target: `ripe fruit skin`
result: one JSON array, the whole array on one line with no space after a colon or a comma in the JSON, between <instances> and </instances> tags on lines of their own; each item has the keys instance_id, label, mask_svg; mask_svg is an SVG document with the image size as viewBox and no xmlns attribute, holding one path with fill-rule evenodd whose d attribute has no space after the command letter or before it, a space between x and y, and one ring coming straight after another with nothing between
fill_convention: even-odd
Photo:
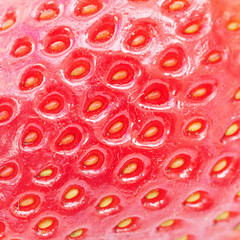
<instances>
[{"instance_id":1,"label":"ripe fruit skin","mask_svg":"<svg viewBox=\"0 0 240 240\"><path fill-rule=\"evenodd\" d=\"M55 239L118 240L122 239L141 240L159 239L164 240L234 240L240 237L240 217L239 204L240 198L239 169L240 105L239 98L240 50L239 46L240 32L240 1L214 0L77 0L65 1L9 0L0 2L0 217L0 238L6 240Z\"/></svg>"}]
</instances>

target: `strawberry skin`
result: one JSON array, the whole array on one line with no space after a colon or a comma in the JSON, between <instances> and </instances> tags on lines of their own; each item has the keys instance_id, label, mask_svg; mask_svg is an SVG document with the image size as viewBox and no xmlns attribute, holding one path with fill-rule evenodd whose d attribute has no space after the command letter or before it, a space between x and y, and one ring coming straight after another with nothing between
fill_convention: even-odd
<instances>
[{"instance_id":1,"label":"strawberry skin","mask_svg":"<svg viewBox=\"0 0 240 240\"><path fill-rule=\"evenodd\" d=\"M0 239L7 240L51 239L58 240L136 240L236 240L240 238L240 201L239 166L240 152L239 148L240 126L240 44L240 0L90 0L8 0L0 2L0 180Z\"/></svg>"}]
</instances>

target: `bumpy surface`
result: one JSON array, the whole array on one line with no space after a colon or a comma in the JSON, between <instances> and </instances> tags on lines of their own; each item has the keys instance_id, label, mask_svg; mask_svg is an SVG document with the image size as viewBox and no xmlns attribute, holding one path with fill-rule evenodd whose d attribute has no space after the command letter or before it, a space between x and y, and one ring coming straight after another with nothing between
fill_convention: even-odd
<instances>
[{"instance_id":1,"label":"bumpy surface","mask_svg":"<svg viewBox=\"0 0 240 240\"><path fill-rule=\"evenodd\" d=\"M49 2L36 0L0 0L0 105L0 239L13 240L47 239L66 240L74 239L105 240L223 240L239 239L240 223L239 144L240 130L240 74L240 1L207 0L58 0Z\"/></svg>"}]
</instances>

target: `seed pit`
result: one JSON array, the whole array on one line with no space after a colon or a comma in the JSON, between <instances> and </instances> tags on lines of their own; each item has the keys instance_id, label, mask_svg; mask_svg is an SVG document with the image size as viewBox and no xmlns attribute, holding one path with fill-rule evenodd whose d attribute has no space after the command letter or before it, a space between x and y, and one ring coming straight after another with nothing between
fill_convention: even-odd
<instances>
[{"instance_id":1,"label":"seed pit","mask_svg":"<svg viewBox=\"0 0 240 240\"><path fill-rule=\"evenodd\" d=\"M182 11L187 9L190 5L188 1L186 0L167 0L163 3L162 7L165 12L170 13L174 13Z\"/></svg>"},{"instance_id":2,"label":"seed pit","mask_svg":"<svg viewBox=\"0 0 240 240\"><path fill-rule=\"evenodd\" d=\"M68 127L63 131L57 139L55 145L56 149L60 151L65 150L71 150L77 147L80 143L82 139L82 134L80 130L76 127Z\"/></svg>"},{"instance_id":3,"label":"seed pit","mask_svg":"<svg viewBox=\"0 0 240 240\"><path fill-rule=\"evenodd\" d=\"M189 155L185 154L180 154L176 156L170 161L170 163L168 165L166 170L170 172L176 173L180 173L186 170L190 164L191 160L191 157Z\"/></svg>"},{"instance_id":4,"label":"seed pit","mask_svg":"<svg viewBox=\"0 0 240 240\"><path fill-rule=\"evenodd\" d=\"M197 22L192 22L188 24L184 27L184 29L183 33L187 35L195 34L199 32L200 31L202 26L201 25L199 21L195 21Z\"/></svg>"},{"instance_id":5,"label":"seed pit","mask_svg":"<svg viewBox=\"0 0 240 240\"><path fill-rule=\"evenodd\" d=\"M39 196L35 194L27 194L19 199L14 205L15 213L19 215L25 215L30 213L34 213L39 206L41 202L41 200Z\"/></svg>"},{"instance_id":6,"label":"seed pit","mask_svg":"<svg viewBox=\"0 0 240 240\"><path fill-rule=\"evenodd\" d=\"M29 125L24 132L22 139L22 146L25 147L34 147L38 146L41 142L43 138L43 134L41 130L33 125Z\"/></svg>"},{"instance_id":7,"label":"seed pit","mask_svg":"<svg viewBox=\"0 0 240 240\"><path fill-rule=\"evenodd\" d=\"M108 83L112 85L124 85L129 83L133 81L134 79L134 69L128 64L122 63L116 65L110 69L107 79Z\"/></svg>"},{"instance_id":8,"label":"seed pit","mask_svg":"<svg viewBox=\"0 0 240 240\"><path fill-rule=\"evenodd\" d=\"M72 42L72 38L73 34L70 28L61 26L60 27L56 27L50 31L47 35L44 40L44 48L46 53L51 54L58 54L62 52L63 52L69 48Z\"/></svg>"},{"instance_id":9,"label":"seed pit","mask_svg":"<svg viewBox=\"0 0 240 240\"><path fill-rule=\"evenodd\" d=\"M162 69L162 70L170 72L174 71L178 71L178 70L182 69L182 68L184 64L184 54L182 49L178 48L171 48L167 50L163 56L160 61L160 66Z\"/></svg>"},{"instance_id":10,"label":"seed pit","mask_svg":"<svg viewBox=\"0 0 240 240\"><path fill-rule=\"evenodd\" d=\"M139 142L153 142L157 141L161 139L164 133L164 125L160 121L154 120L156 121L152 121L145 125L143 129L141 131L138 137Z\"/></svg>"},{"instance_id":11,"label":"seed pit","mask_svg":"<svg viewBox=\"0 0 240 240\"><path fill-rule=\"evenodd\" d=\"M130 158L130 159L126 161L120 169L118 173L118 177L124 182L133 182L140 178L143 174L144 168L145 167L143 161L138 158Z\"/></svg>"},{"instance_id":12,"label":"seed pit","mask_svg":"<svg viewBox=\"0 0 240 240\"><path fill-rule=\"evenodd\" d=\"M205 62L207 64L214 64L219 63L222 59L221 52L219 51L214 51L210 52L206 57Z\"/></svg>"},{"instance_id":13,"label":"seed pit","mask_svg":"<svg viewBox=\"0 0 240 240\"><path fill-rule=\"evenodd\" d=\"M6 13L2 20L1 26L1 30L4 31L5 31L12 27L16 22L16 17L17 19L16 12L14 11L10 11Z\"/></svg>"},{"instance_id":14,"label":"seed pit","mask_svg":"<svg viewBox=\"0 0 240 240\"><path fill-rule=\"evenodd\" d=\"M57 93L51 93L43 99L43 100L39 105L39 107L38 107L41 112L45 114L58 114L63 111L65 103L63 96Z\"/></svg>"},{"instance_id":15,"label":"seed pit","mask_svg":"<svg viewBox=\"0 0 240 240\"><path fill-rule=\"evenodd\" d=\"M199 100L197 101L203 100L209 96L213 93L213 90L214 86L212 84L208 83L204 84L201 84L197 86L190 90L187 96L192 100Z\"/></svg>"},{"instance_id":16,"label":"seed pit","mask_svg":"<svg viewBox=\"0 0 240 240\"><path fill-rule=\"evenodd\" d=\"M160 105L166 103L169 99L169 92L168 87L164 84L155 83L147 87L144 91L144 93L141 98L141 101L144 103L155 105Z\"/></svg>"},{"instance_id":17,"label":"seed pit","mask_svg":"<svg viewBox=\"0 0 240 240\"><path fill-rule=\"evenodd\" d=\"M145 207L151 209L159 209L165 207L167 203L167 201L166 197L167 191L163 189L157 188L159 189L154 189L150 191L143 197L141 201L144 206Z\"/></svg>"},{"instance_id":18,"label":"seed pit","mask_svg":"<svg viewBox=\"0 0 240 240\"><path fill-rule=\"evenodd\" d=\"M123 115L121 115L110 122L107 126L105 130L105 135L107 138L114 139L118 139L123 137L126 133L128 129L129 125L129 121L127 117Z\"/></svg>"},{"instance_id":19,"label":"seed pit","mask_svg":"<svg viewBox=\"0 0 240 240\"><path fill-rule=\"evenodd\" d=\"M5 105L4 102L1 106L0 104L0 124L3 123L4 123L10 120L13 115L13 108L9 105Z\"/></svg>"},{"instance_id":20,"label":"seed pit","mask_svg":"<svg viewBox=\"0 0 240 240\"><path fill-rule=\"evenodd\" d=\"M79 164L80 169L83 171L95 170L95 171L101 168L104 163L105 159L105 157L103 153L101 151L97 150L92 150L86 154L82 159Z\"/></svg>"},{"instance_id":21,"label":"seed pit","mask_svg":"<svg viewBox=\"0 0 240 240\"><path fill-rule=\"evenodd\" d=\"M206 121L202 119L193 119L195 120L190 121L185 128L185 135L188 136L196 137L201 136L206 129L207 125Z\"/></svg>"},{"instance_id":22,"label":"seed pit","mask_svg":"<svg viewBox=\"0 0 240 240\"><path fill-rule=\"evenodd\" d=\"M98 204L97 207L98 212L101 214L109 215L115 213L120 210L120 200L117 196L113 195L108 195L110 196L106 196L101 199Z\"/></svg>"},{"instance_id":23,"label":"seed pit","mask_svg":"<svg viewBox=\"0 0 240 240\"><path fill-rule=\"evenodd\" d=\"M10 180L16 177L18 173L18 167L15 163L11 162L7 162L9 163L6 163L0 167L0 181L3 181Z\"/></svg>"},{"instance_id":24,"label":"seed pit","mask_svg":"<svg viewBox=\"0 0 240 240\"><path fill-rule=\"evenodd\" d=\"M51 20L55 18L59 15L60 11L59 6L58 4L52 1L51 1L44 3L40 5L37 11L36 19L40 21L44 21Z\"/></svg>"},{"instance_id":25,"label":"seed pit","mask_svg":"<svg viewBox=\"0 0 240 240\"><path fill-rule=\"evenodd\" d=\"M96 0L79 0L75 6L74 10L74 14L78 17L86 17L91 16L95 14L100 11L103 7L103 5L100 1Z\"/></svg>"},{"instance_id":26,"label":"seed pit","mask_svg":"<svg viewBox=\"0 0 240 240\"><path fill-rule=\"evenodd\" d=\"M45 69L41 66L36 65L24 71L25 72L21 75L19 85L20 90L25 91L27 91L35 88L41 85L44 79L43 72Z\"/></svg>"},{"instance_id":27,"label":"seed pit","mask_svg":"<svg viewBox=\"0 0 240 240\"><path fill-rule=\"evenodd\" d=\"M73 186L69 186L64 192L62 198L62 205L65 207L73 207L78 205L82 203L83 201L84 195L85 193L84 188L81 187L76 185L71 185Z\"/></svg>"},{"instance_id":28,"label":"seed pit","mask_svg":"<svg viewBox=\"0 0 240 240\"><path fill-rule=\"evenodd\" d=\"M212 201L209 197L207 192L201 191L196 191L187 197L185 201L183 203L184 206L187 206L193 209L198 210L203 210L207 209L212 205Z\"/></svg>"},{"instance_id":29,"label":"seed pit","mask_svg":"<svg viewBox=\"0 0 240 240\"><path fill-rule=\"evenodd\" d=\"M105 96L98 95L93 98L86 99L84 107L84 112L87 118L96 117L99 115L108 107L109 101Z\"/></svg>"},{"instance_id":30,"label":"seed pit","mask_svg":"<svg viewBox=\"0 0 240 240\"><path fill-rule=\"evenodd\" d=\"M88 40L93 43L98 44L104 43L110 40L113 36L116 30L116 25L117 21L116 17L112 16L106 16L104 17L96 22L97 23L93 24L89 30L88 37L89 35Z\"/></svg>"},{"instance_id":31,"label":"seed pit","mask_svg":"<svg viewBox=\"0 0 240 240\"><path fill-rule=\"evenodd\" d=\"M212 170L212 174L219 174L219 173L224 171L228 166L229 164L227 160L227 158L222 158L224 159L221 159L214 165Z\"/></svg>"},{"instance_id":32,"label":"seed pit","mask_svg":"<svg viewBox=\"0 0 240 240\"><path fill-rule=\"evenodd\" d=\"M238 121L233 123L227 128L227 130L225 132L223 138L222 136L222 141L225 140L227 139L225 138L231 138L237 136L239 133L239 123Z\"/></svg>"},{"instance_id":33,"label":"seed pit","mask_svg":"<svg viewBox=\"0 0 240 240\"><path fill-rule=\"evenodd\" d=\"M134 217L129 217L131 218L127 218L123 220L118 223L114 230L116 232L126 232L136 230L138 228L138 224L137 224L139 220L138 218Z\"/></svg>"},{"instance_id":34,"label":"seed pit","mask_svg":"<svg viewBox=\"0 0 240 240\"><path fill-rule=\"evenodd\" d=\"M58 225L58 220L56 218L50 217L44 217L46 218L42 218L37 224L36 227L36 231L39 235L48 236L52 234L53 234L53 233L56 229Z\"/></svg>"},{"instance_id":35,"label":"seed pit","mask_svg":"<svg viewBox=\"0 0 240 240\"><path fill-rule=\"evenodd\" d=\"M82 238L87 231L87 229L81 228L82 229L78 229L74 231L70 234L68 235L67 239L70 239L68 240L73 239L77 239Z\"/></svg>"},{"instance_id":36,"label":"seed pit","mask_svg":"<svg viewBox=\"0 0 240 240\"><path fill-rule=\"evenodd\" d=\"M144 29L140 29L136 30L132 29L132 31L127 38L125 42L125 43L127 46L129 48L133 50L138 50L144 48L150 41L150 36L149 31L148 31Z\"/></svg>"},{"instance_id":37,"label":"seed pit","mask_svg":"<svg viewBox=\"0 0 240 240\"><path fill-rule=\"evenodd\" d=\"M35 181L42 184L46 184L48 183L56 177L58 172L58 168L54 166L50 165L44 168L34 176L34 181Z\"/></svg>"},{"instance_id":38,"label":"seed pit","mask_svg":"<svg viewBox=\"0 0 240 240\"><path fill-rule=\"evenodd\" d=\"M33 44L32 43L29 39L28 37L23 37L16 40L15 41L11 49L10 53L13 57L17 58L26 56L27 55L31 52L33 48Z\"/></svg>"}]
</instances>

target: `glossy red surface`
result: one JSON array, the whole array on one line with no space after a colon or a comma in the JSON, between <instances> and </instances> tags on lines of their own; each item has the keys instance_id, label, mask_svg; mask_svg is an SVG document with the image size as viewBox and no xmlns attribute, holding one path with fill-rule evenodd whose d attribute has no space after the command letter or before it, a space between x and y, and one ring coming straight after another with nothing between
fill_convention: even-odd
<instances>
[{"instance_id":1,"label":"glossy red surface","mask_svg":"<svg viewBox=\"0 0 240 240\"><path fill-rule=\"evenodd\" d=\"M26 240L39 239L68 240L72 239L89 240L235 240L240 239L240 197L239 132L240 122L240 46L240 0L110 0L8 0L0 2L0 240Z\"/></svg>"}]
</instances>

